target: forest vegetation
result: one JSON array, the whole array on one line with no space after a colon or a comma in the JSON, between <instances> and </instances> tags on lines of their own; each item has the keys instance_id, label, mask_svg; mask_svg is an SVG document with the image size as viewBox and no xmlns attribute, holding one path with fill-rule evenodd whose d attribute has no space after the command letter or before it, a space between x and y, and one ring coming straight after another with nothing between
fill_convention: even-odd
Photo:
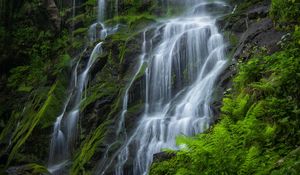
<instances>
[{"instance_id":1,"label":"forest vegetation","mask_svg":"<svg viewBox=\"0 0 300 175\"><path fill-rule=\"evenodd\" d=\"M143 54L143 39L147 34L155 36L151 27L167 19L181 14L183 7L170 5L166 10L164 0L119 0L117 6L114 0L106 0L105 26L118 26L118 30L104 38L98 38L89 42L89 28L97 19L97 0L80 0L74 5L72 0L0 0L0 174L18 175L23 174L50 174L48 165L50 144L54 125L63 110L69 93L75 65L82 74L96 44L101 42L102 54L95 56L95 62L89 72L88 82L83 91L84 97L80 102L76 137L71 149L71 163L67 165L68 173L64 172L61 174L92 174L99 169L99 162L105 155L105 146L111 144L108 157L112 156L114 151L118 150L124 142L123 135L115 136L123 105L124 94L129 93L127 114L124 120L126 127L121 133L126 132L131 133L137 124L137 118L145 109L143 91L148 63L143 64L135 75L139 55ZM154 160L149 171L150 175L249 174L299 175L300 169L300 0L223 0L232 7L230 11L216 20L220 32L224 37L228 46L226 56L229 64L218 80L218 86L212 103L214 119L209 128L202 133L191 136L180 135L176 137L176 145L182 149L162 149L162 153L154 154ZM171 83L176 84L177 79L174 75ZM130 88L126 88L133 78ZM159 41L153 40L153 45ZM145 28L150 30L142 32Z\"/></svg>"}]
</instances>

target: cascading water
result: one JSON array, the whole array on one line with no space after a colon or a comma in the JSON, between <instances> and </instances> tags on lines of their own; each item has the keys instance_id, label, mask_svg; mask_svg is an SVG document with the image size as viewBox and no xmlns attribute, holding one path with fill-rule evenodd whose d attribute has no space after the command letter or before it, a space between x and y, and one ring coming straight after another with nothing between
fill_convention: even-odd
<instances>
[{"instance_id":1,"label":"cascading water","mask_svg":"<svg viewBox=\"0 0 300 175\"><path fill-rule=\"evenodd\" d=\"M72 84L70 88L70 92L69 96L66 101L64 109L62 113L57 119L54 125L54 130L52 136L50 148L49 163L49 171L53 174L62 174L64 168L67 164L70 157L69 153L70 154L73 148L73 145L76 138L77 124L79 116L80 104L82 98L82 94L85 87L87 83L88 75L89 71L96 59L98 54L101 53L101 43L99 43L94 48L87 64L85 68L82 73L78 75L78 62L76 65L74 71L72 75Z\"/></svg>"},{"instance_id":2,"label":"cascading water","mask_svg":"<svg viewBox=\"0 0 300 175\"><path fill-rule=\"evenodd\" d=\"M161 36L161 41L151 49L146 49L147 41L144 35L143 53L140 57L140 65L147 62L148 67L145 73L146 86L145 87L145 110L136 128L128 139L126 134L121 134L120 129L125 128L124 123L126 115L128 99L128 92L132 85L136 75L132 79L127 88L125 94L123 101L123 109L120 115L117 134L125 140L124 145L111 156L111 160L105 162L96 174L106 174L108 170L114 167L116 175L130 174L137 175L146 175L153 160L153 155L161 151L165 148L174 149L180 149L176 144L176 136L181 135L191 136L206 130L212 122L212 114L211 105L213 101L212 97L217 78L227 66L224 54L225 46L222 35L218 33L218 30L215 24L216 17L210 15L205 10L208 2L199 0L188 0L183 3L188 7L193 7L186 15L173 19L165 21L155 30L155 36ZM223 2L213 2L219 6L226 6ZM132 166L131 170L125 167L126 164ZM139 68L136 74L141 70ZM148 43L152 43L151 39Z\"/></svg>"},{"instance_id":3,"label":"cascading water","mask_svg":"<svg viewBox=\"0 0 300 175\"><path fill-rule=\"evenodd\" d=\"M92 24L90 27L88 33L90 42L91 41L95 41L100 38L100 39L104 39L107 35L107 31L103 22L105 18L105 14L106 0L98 0L98 5L97 10L98 12L97 19L96 23Z\"/></svg>"},{"instance_id":4,"label":"cascading water","mask_svg":"<svg viewBox=\"0 0 300 175\"><path fill-rule=\"evenodd\" d=\"M91 25L88 32L90 42L91 41L95 41L98 39L105 39L107 36L108 35L115 33L118 29L118 25L117 25L113 27L106 27L104 23L104 21L106 17L106 0L98 0L98 8L97 22ZM116 12L115 12L116 14L118 13Z\"/></svg>"},{"instance_id":5,"label":"cascading water","mask_svg":"<svg viewBox=\"0 0 300 175\"><path fill-rule=\"evenodd\" d=\"M71 85L69 89L69 94L64 106L63 111L57 118L55 123L50 145L50 149L48 165L48 170L53 174L59 175L62 174L67 174L65 167L68 166L71 155L70 155L73 149L77 135L77 125L79 117L80 105L82 100L83 92L88 82L88 76L89 72L95 61L98 55L102 53L102 42L97 44L94 48L84 69L80 73L79 66L80 60L75 64L71 79ZM103 24L101 23L105 18L105 0L98 0L98 21L89 28L94 29L89 32L89 42L93 42L99 39L103 39L106 37L107 33L104 27L104 25L100 28L92 27L96 24ZM75 16L76 0L73 0L73 16ZM118 29L114 28L110 31L111 33ZM104 34L99 36L97 33L102 33L104 30Z\"/></svg>"},{"instance_id":6,"label":"cascading water","mask_svg":"<svg viewBox=\"0 0 300 175\"><path fill-rule=\"evenodd\" d=\"M97 21L103 22L105 18L105 12L106 4L106 0L98 0L98 12Z\"/></svg>"}]
</instances>

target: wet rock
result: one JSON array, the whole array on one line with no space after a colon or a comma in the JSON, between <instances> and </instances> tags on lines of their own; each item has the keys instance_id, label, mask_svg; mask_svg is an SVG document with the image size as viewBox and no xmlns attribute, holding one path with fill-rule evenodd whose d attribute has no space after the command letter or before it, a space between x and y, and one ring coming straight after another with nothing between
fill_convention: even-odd
<instances>
[{"instance_id":1,"label":"wet rock","mask_svg":"<svg viewBox=\"0 0 300 175\"><path fill-rule=\"evenodd\" d=\"M245 32L252 23L257 22L258 19L265 18L268 16L270 6L268 4L262 3L264 4L254 5L256 6L251 6L251 8L240 12L237 12L223 16L219 17L216 22L217 26L223 31L229 31L233 32L238 35L239 34Z\"/></svg>"},{"instance_id":2,"label":"wet rock","mask_svg":"<svg viewBox=\"0 0 300 175\"><path fill-rule=\"evenodd\" d=\"M50 175L50 173L46 168L46 167L36 164L26 164L28 165L17 166L8 168L6 172L9 175L42 175L40 174L46 175Z\"/></svg>"},{"instance_id":3,"label":"wet rock","mask_svg":"<svg viewBox=\"0 0 300 175\"><path fill-rule=\"evenodd\" d=\"M202 13L206 11L211 13L212 14L222 14L229 13L232 9L231 7L223 3L213 2L209 3L204 3L199 5L195 8L193 13L196 14Z\"/></svg>"},{"instance_id":4,"label":"wet rock","mask_svg":"<svg viewBox=\"0 0 300 175\"><path fill-rule=\"evenodd\" d=\"M247 13L248 18L251 20L252 19L264 18L268 16L270 7L267 4L266 6L262 6L256 7L252 9L250 9Z\"/></svg>"},{"instance_id":5,"label":"wet rock","mask_svg":"<svg viewBox=\"0 0 300 175\"><path fill-rule=\"evenodd\" d=\"M278 43L285 34L280 31L276 31L275 27L272 21L268 16L269 11L270 7L270 3L266 1L250 6L240 11L236 11L235 13L226 15L218 18L216 23L220 30L225 33L225 39L227 39L231 46L229 48L230 53L230 57L233 57L231 65L222 73L217 82L219 82L216 91L214 95L215 99L212 105L213 111L216 117L215 120L217 119L220 114L220 109L222 105L222 100L223 96L232 85L232 78L236 72L236 67L235 63L237 59L244 61L248 60L252 55L259 52L263 50L269 54L273 53L280 49ZM233 43L232 41L236 41Z\"/></svg>"},{"instance_id":6,"label":"wet rock","mask_svg":"<svg viewBox=\"0 0 300 175\"><path fill-rule=\"evenodd\" d=\"M176 156L176 154L174 153L160 152L153 155L153 162L155 162L155 163L164 161L169 160Z\"/></svg>"},{"instance_id":7,"label":"wet rock","mask_svg":"<svg viewBox=\"0 0 300 175\"><path fill-rule=\"evenodd\" d=\"M269 2L264 2L259 4L250 6L251 8L225 16L219 18L216 22L219 28L224 32L228 31L234 35L238 38L238 43L231 49L235 51L233 55L234 59L240 59L245 60L249 59L252 55L261 50L266 50L267 54L271 54L279 50L280 46L277 44L285 33L280 31L276 31L272 20L268 17L270 6Z\"/></svg>"},{"instance_id":8,"label":"wet rock","mask_svg":"<svg viewBox=\"0 0 300 175\"><path fill-rule=\"evenodd\" d=\"M266 49L269 54L271 54L275 52L280 48L277 44L281 39L281 38L285 33L278 31L275 30L272 20L268 18L265 18L258 22L251 24L244 34L242 36L240 39L236 52L234 54L234 58L241 58L244 60L248 60L253 53L253 47L261 47Z\"/></svg>"}]
</instances>

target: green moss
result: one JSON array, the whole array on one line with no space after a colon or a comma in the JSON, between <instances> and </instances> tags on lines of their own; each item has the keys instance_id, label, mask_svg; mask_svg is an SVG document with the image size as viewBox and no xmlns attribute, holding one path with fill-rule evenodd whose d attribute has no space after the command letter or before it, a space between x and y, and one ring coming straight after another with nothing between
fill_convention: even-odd
<instances>
[{"instance_id":1,"label":"green moss","mask_svg":"<svg viewBox=\"0 0 300 175\"><path fill-rule=\"evenodd\" d=\"M98 126L91 134L91 135L86 138L77 154L74 159L70 172L72 174L86 174L85 166L86 166L94 155L97 150L101 144L106 132L106 129L107 125L111 122L105 122Z\"/></svg>"},{"instance_id":2,"label":"green moss","mask_svg":"<svg viewBox=\"0 0 300 175\"><path fill-rule=\"evenodd\" d=\"M50 173L47 169L47 168L41 165L40 165L33 163L32 164L28 164L17 167L16 168L17 174L28 175L39 175L41 174L50 175ZM12 167L13 169L15 168L13 167Z\"/></svg>"},{"instance_id":3,"label":"green moss","mask_svg":"<svg viewBox=\"0 0 300 175\"><path fill-rule=\"evenodd\" d=\"M121 109L122 103L122 99L123 99L121 94L120 92L122 92L120 89L118 96L118 97L113 103L111 106L112 106L111 110L108 116L110 117L108 118L114 117Z\"/></svg>"},{"instance_id":4,"label":"green moss","mask_svg":"<svg viewBox=\"0 0 300 175\"><path fill-rule=\"evenodd\" d=\"M144 63L141 67L141 68L138 73L134 81L139 79L143 77L145 74L146 69L148 68L148 64L146 63Z\"/></svg>"},{"instance_id":5,"label":"green moss","mask_svg":"<svg viewBox=\"0 0 300 175\"><path fill-rule=\"evenodd\" d=\"M141 110L144 106L142 102L138 101L135 105L129 107L127 111L127 115L130 116L128 117L136 115L137 113L141 111Z\"/></svg>"},{"instance_id":6,"label":"green moss","mask_svg":"<svg viewBox=\"0 0 300 175\"><path fill-rule=\"evenodd\" d=\"M120 23L124 25L126 25L130 27L131 29L136 30L140 29L145 26L154 23L156 20L157 19L153 16L146 13L142 14L134 15L118 16L117 16L113 18L106 21L106 25L114 25Z\"/></svg>"},{"instance_id":7,"label":"green moss","mask_svg":"<svg viewBox=\"0 0 300 175\"><path fill-rule=\"evenodd\" d=\"M280 175L284 174L297 175L300 171L300 161L299 163L300 157L300 149L299 147L294 150L293 150L285 157L276 162L276 165L272 172L275 175Z\"/></svg>"},{"instance_id":8,"label":"green moss","mask_svg":"<svg viewBox=\"0 0 300 175\"><path fill-rule=\"evenodd\" d=\"M298 23L299 25L300 17L300 3L295 0L272 0L272 2L270 14L273 19L278 22L284 22L285 24L292 23Z\"/></svg>"},{"instance_id":9,"label":"green moss","mask_svg":"<svg viewBox=\"0 0 300 175\"><path fill-rule=\"evenodd\" d=\"M23 115L23 117L19 122L11 138L11 143L12 147L9 156L8 160L7 165L9 165L21 147L32 133L32 132L37 125L42 121L43 121L42 127L46 127L50 125L54 120L56 116L61 111L60 107L62 104L62 97L64 97L64 89L60 82L56 82L51 88L48 93L48 97L41 107L39 108L38 112L34 112L34 105L29 103L25 110L20 116ZM10 124L13 125L16 121L14 119L9 122L14 122ZM1 137L3 137L2 134Z\"/></svg>"},{"instance_id":10,"label":"green moss","mask_svg":"<svg viewBox=\"0 0 300 175\"><path fill-rule=\"evenodd\" d=\"M79 35L85 35L87 33L88 29L86 28L79 28L77 29L73 32L73 34L74 36Z\"/></svg>"},{"instance_id":11,"label":"green moss","mask_svg":"<svg viewBox=\"0 0 300 175\"><path fill-rule=\"evenodd\" d=\"M73 23L77 23L81 22L85 20L85 14L83 14L85 13L81 14L69 19L67 22L67 23L72 24Z\"/></svg>"},{"instance_id":12,"label":"green moss","mask_svg":"<svg viewBox=\"0 0 300 175\"><path fill-rule=\"evenodd\" d=\"M97 0L87 0L84 5L93 6L93 7L97 4Z\"/></svg>"},{"instance_id":13,"label":"green moss","mask_svg":"<svg viewBox=\"0 0 300 175\"><path fill-rule=\"evenodd\" d=\"M87 89L87 90L89 93L88 97L84 99L81 103L81 111L83 111L87 106L91 104L97 100L98 100L105 97L113 96L118 90L117 86L112 82L111 83L107 82L102 84L100 83L93 86Z\"/></svg>"},{"instance_id":14,"label":"green moss","mask_svg":"<svg viewBox=\"0 0 300 175\"><path fill-rule=\"evenodd\" d=\"M235 47L236 47L239 41L237 36L230 32L225 32L224 35L225 38L227 38L230 44L230 46Z\"/></svg>"},{"instance_id":15,"label":"green moss","mask_svg":"<svg viewBox=\"0 0 300 175\"><path fill-rule=\"evenodd\" d=\"M81 27L88 28L96 19L96 15L95 8L88 3L85 3L81 5L81 8L86 10L84 13L80 13L80 14L74 17L70 18L66 21L66 23L72 26L75 25L75 27ZM70 9L69 12L72 12L72 9Z\"/></svg>"},{"instance_id":16,"label":"green moss","mask_svg":"<svg viewBox=\"0 0 300 175\"><path fill-rule=\"evenodd\" d=\"M82 49L83 45L84 47L84 42L82 42L82 40L75 39L72 43L71 46L73 49Z\"/></svg>"}]
</instances>

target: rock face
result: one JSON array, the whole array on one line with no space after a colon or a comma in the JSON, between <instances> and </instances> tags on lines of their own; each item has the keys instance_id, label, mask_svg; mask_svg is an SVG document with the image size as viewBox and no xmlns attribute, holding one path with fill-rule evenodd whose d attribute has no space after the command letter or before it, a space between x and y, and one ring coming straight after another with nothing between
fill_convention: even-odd
<instances>
[{"instance_id":1,"label":"rock face","mask_svg":"<svg viewBox=\"0 0 300 175\"><path fill-rule=\"evenodd\" d=\"M275 27L272 21L268 16L270 6L268 1L262 1L262 2L240 11L236 11L233 13L222 17L218 19L217 23L220 29L225 32L229 32L233 34L228 37L236 37L238 41L235 43L231 43L232 50L234 50L233 57L235 60L238 59L246 60L250 58L250 56L261 49L266 50L269 55L275 52L279 49L278 43L282 37L285 33L275 30Z\"/></svg>"},{"instance_id":2,"label":"rock face","mask_svg":"<svg viewBox=\"0 0 300 175\"><path fill-rule=\"evenodd\" d=\"M56 30L59 31L61 28L61 18L59 13L59 9L58 9L56 4L54 0L44 0L44 5L47 11L47 13L49 17L49 18L53 25Z\"/></svg>"},{"instance_id":3,"label":"rock face","mask_svg":"<svg viewBox=\"0 0 300 175\"><path fill-rule=\"evenodd\" d=\"M225 71L219 79L220 89L216 92L225 92L226 90L231 88L232 84L231 79L236 72L235 64L236 64L238 60L242 61L246 61L254 54L261 52L267 52L267 54L271 54L277 51L280 47L278 43L285 34L284 32L276 31L274 25L272 21L268 16L270 5L269 1L262 1L254 5L253 4L246 8L241 10L235 10L231 13L225 16L220 17L217 21L217 24L220 30L224 33L225 37L228 41L229 45L228 52L229 50L229 57L233 57L232 64ZM222 105L221 101L223 95L215 95L219 97L214 103L214 111L217 117L220 112L219 110Z\"/></svg>"},{"instance_id":4,"label":"rock face","mask_svg":"<svg viewBox=\"0 0 300 175\"><path fill-rule=\"evenodd\" d=\"M251 24L246 31L241 37L239 42L238 47L234 55L234 58L241 58L245 60L249 59L251 55L251 51L256 48L259 47L267 49L268 54L271 54L277 51L279 48L278 42L279 42L284 34L285 33L281 32L275 31L274 26L271 20L272 19L265 18L260 21L252 24Z\"/></svg>"},{"instance_id":5,"label":"rock face","mask_svg":"<svg viewBox=\"0 0 300 175\"><path fill-rule=\"evenodd\" d=\"M160 162L171 159L173 157L177 155L173 153L159 152L161 153L154 154L153 159L154 162Z\"/></svg>"}]
</instances>

